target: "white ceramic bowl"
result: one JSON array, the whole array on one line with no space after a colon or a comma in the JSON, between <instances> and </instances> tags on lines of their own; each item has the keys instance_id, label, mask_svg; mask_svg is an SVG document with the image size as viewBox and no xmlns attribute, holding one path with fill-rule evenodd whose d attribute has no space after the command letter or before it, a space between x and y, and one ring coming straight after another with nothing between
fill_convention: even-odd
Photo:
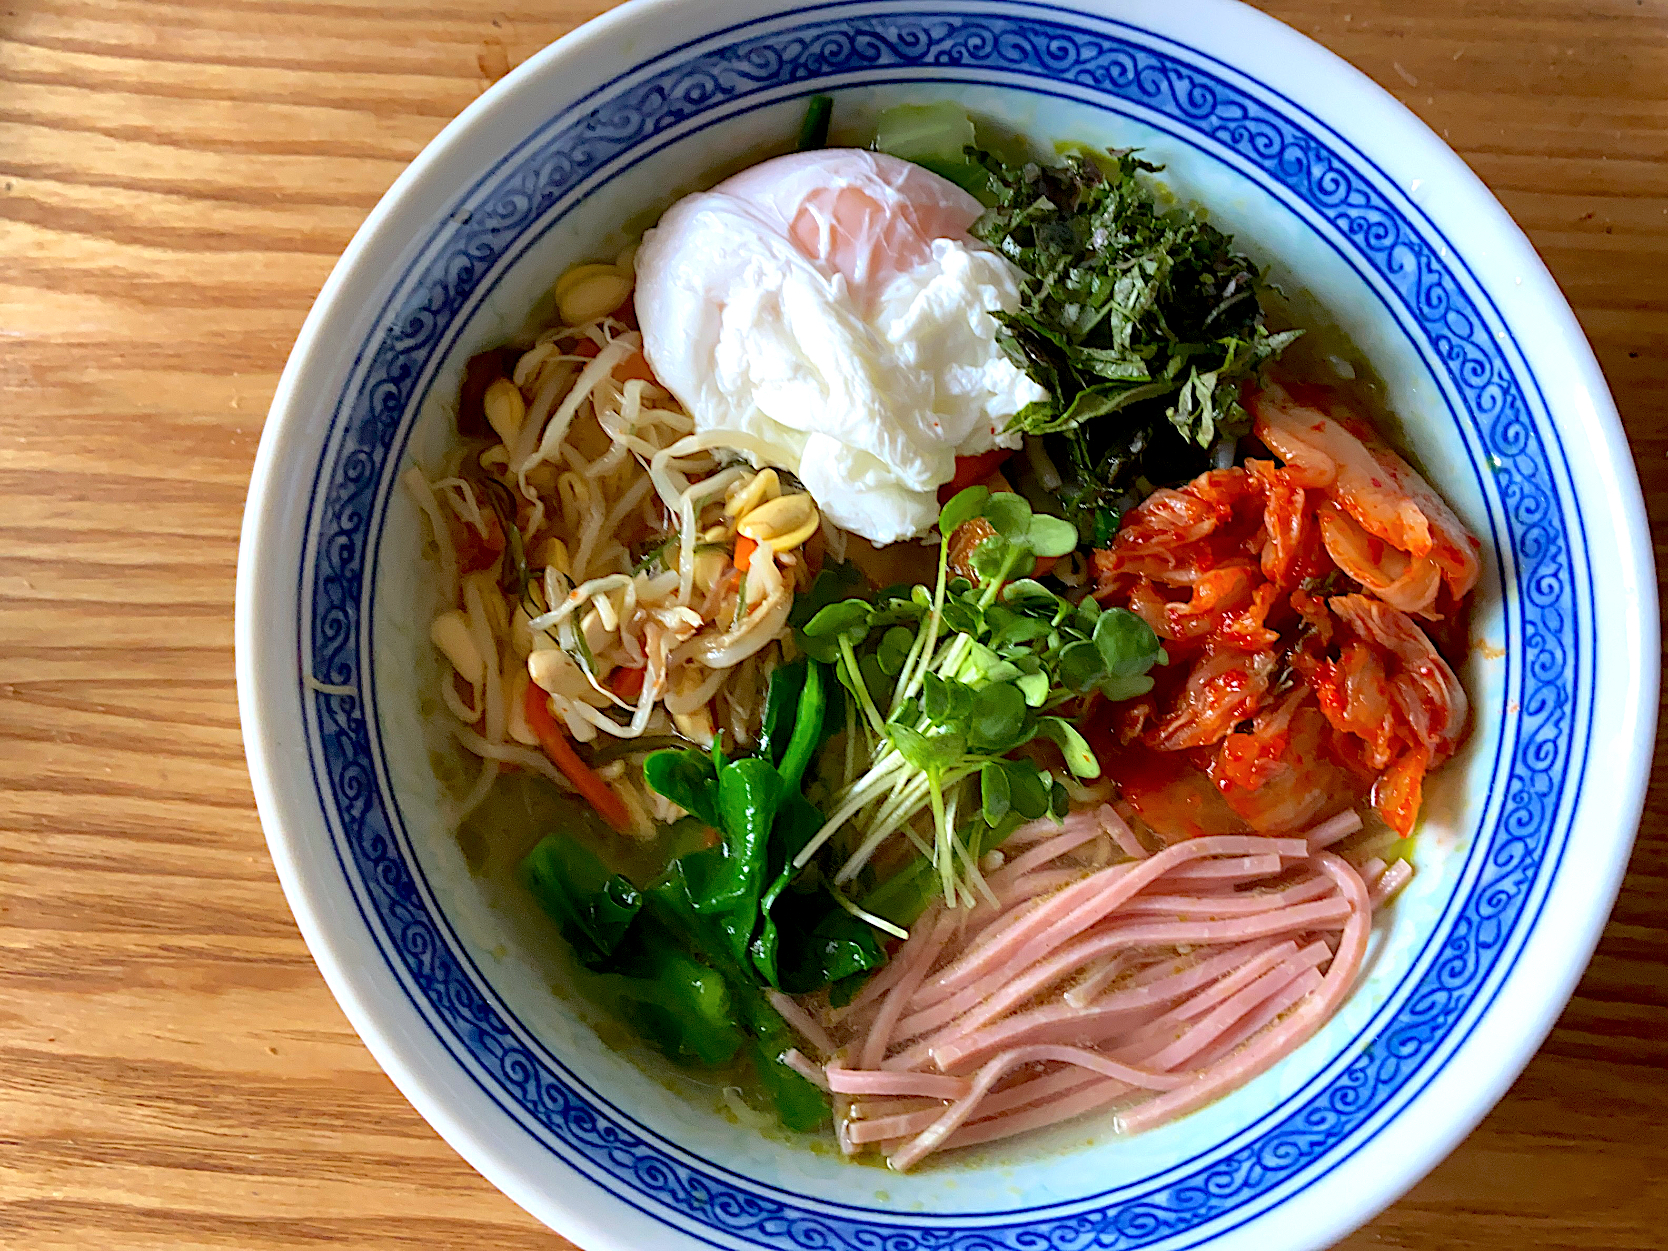
<instances>
[{"instance_id":1,"label":"white ceramic bowl","mask_svg":"<svg viewBox=\"0 0 1668 1251\"><path fill-rule=\"evenodd\" d=\"M1526 240L1465 166L1393 99L1316 45L1251 9L1221 0L849 2L785 9L769 0L637 0L559 41L483 96L414 162L356 236L311 313L281 381L254 471L238 574L238 678L249 764L272 853L300 927L343 1008L401 1090L465 1158L533 1214L590 1248L839 1248L1316 1247L1368 1218L1446 1153L1500 1095L1548 1029L1585 963L1615 893L1639 814L1657 698L1656 596L1638 486L1610 397L1575 320ZM425 710L438 672L423 629L433 608L412 508L392 487L403 458L443 448L463 360L513 333L556 273L622 243L680 192L786 145L812 92L836 94L836 140L891 102L949 97L1033 137L1143 147L1284 283L1317 296L1388 380L1410 444L1486 547L1469 684L1477 726L1467 750L1432 783L1417 879L1378 934L1363 986L1334 1021L1290 1059L1213 1107L1134 1140L1091 1118L1026 1143L895 1176L765 1136L714 1113L712 1091L677 1094L650 1063L611 1051L549 983L560 960L547 925L472 877L444 824L431 753L446 750Z\"/></svg>"}]
</instances>

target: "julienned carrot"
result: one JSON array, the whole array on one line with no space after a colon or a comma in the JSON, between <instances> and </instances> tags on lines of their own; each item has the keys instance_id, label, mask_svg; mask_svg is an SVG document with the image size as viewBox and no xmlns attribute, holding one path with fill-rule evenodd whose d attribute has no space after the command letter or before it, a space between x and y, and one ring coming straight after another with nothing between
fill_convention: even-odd
<instances>
[{"instance_id":1,"label":"julienned carrot","mask_svg":"<svg viewBox=\"0 0 1668 1251\"><path fill-rule=\"evenodd\" d=\"M628 833L632 827L630 815L624 803L604 779L580 759L548 707L548 694L534 682L528 682L524 703L526 720L549 759L574 785L579 792L610 825L621 833Z\"/></svg>"},{"instance_id":2,"label":"julienned carrot","mask_svg":"<svg viewBox=\"0 0 1668 1251\"><path fill-rule=\"evenodd\" d=\"M641 694L647 670L641 667L637 668L617 667L606 682L610 690L624 700L635 701Z\"/></svg>"},{"instance_id":3,"label":"julienned carrot","mask_svg":"<svg viewBox=\"0 0 1668 1251\"><path fill-rule=\"evenodd\" d=\"M752 556L758 545L757 541L744 535L739 535L736 540L733 561L736 568L744 572L748 570Z\"/></svg>"},{"instance_id":4,"label":"julienned carrot","mask_svg":"<svg viewBox=\"0 0 1668 1251\"><path fill-rule=\"evenodd\" d=\"M638 350L628 356L613 368L612 375L617 382L624 382L636 379L653 383L657 381L642 351ZM602 348L593 340L587 338L579 341L571 354L586 358L594 358Z\"/></svg>"}]
</instances>

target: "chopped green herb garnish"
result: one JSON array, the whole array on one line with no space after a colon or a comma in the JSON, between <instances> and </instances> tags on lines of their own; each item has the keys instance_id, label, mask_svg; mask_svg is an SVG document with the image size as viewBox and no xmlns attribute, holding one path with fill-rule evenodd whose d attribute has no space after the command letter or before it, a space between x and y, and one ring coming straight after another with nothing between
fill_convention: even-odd
<instances>
[{"instance_id":1,"label":"chopped green herb garnish","mask_svg":"<svg viewBox=\"0 0 1668 1251\"><path fill-rule=\"evenodd\" d=\"M831 118L833 102L831 96L819 94L810 98L797 141L797 151L810 151L826 148Z\"/></svg>"},{"instance_id":2,"label":"chopped green herb garnish","mask_svg":"<svg viewBox=\"0 0 1668 1251\"><path fill-rule=\"evenodd\" d=\"M1084 541L1105 542L1140 477L1157 484L1191 477L1203 468L1211 444L1245 434L1251 422L1239 401L1240 384L1299 334L1267 332L1257 296L1263 276L1223 233L1188 209L1160 210L1141 176L1161 169L1127 151L1112 151L1106 161L1071 153L1057 165L1007 165L980 153L997 200L972 230L1026 273L1021 304L1014 312L997 314L1003 348L1050 396L1021 410L1009 428L1047 437L1067 483L1061 495Z\"/></svg>"}]
</instances>

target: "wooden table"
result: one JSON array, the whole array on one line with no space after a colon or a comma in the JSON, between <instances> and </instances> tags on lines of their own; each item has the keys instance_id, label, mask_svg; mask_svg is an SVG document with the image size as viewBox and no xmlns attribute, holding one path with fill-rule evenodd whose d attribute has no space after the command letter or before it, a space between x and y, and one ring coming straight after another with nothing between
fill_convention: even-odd
<instances>
[{"instance_id":1,"label":"wooden table","mask_svg":"<svg viewBox=\"0 0 1668 1251\"><path fill-rule=\"evenodd\" d=\"M0 12L0 1018L0 1247L17 1248L566 1248L463 1164L398 1095L346 1024L303 947L278 888L253 810L234 706L231 604L240 509L260 427L281 365L312 298L356 226L408 160L494 78L603 5L599 0L516 0L512 9L456 0L9 0ZM1355 62L1443 133L1525 225L1576 307L1616 392L1657 526L1668 506L1668 0L1281 0L1264 6ZM1345 1247L1668 1247L1668 799L1659 768L1631 871L1597 956L1558 1027L1505 1100L1457 1152Z\"/></svg>"}]
</instances>

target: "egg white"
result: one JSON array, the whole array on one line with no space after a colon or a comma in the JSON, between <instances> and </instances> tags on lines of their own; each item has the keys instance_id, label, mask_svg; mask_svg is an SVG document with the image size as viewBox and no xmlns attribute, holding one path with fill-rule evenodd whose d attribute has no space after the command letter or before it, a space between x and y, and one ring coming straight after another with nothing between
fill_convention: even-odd
<instances>
[{"instance_id":1,"label":"egg white","mask_svg":"<svg viewBox=\"0 0 1668 1251\"><path fill-rule=\"evenodd\" d=\"M958 187L911 163L863 150L828 150L776 158L674 205L645 237L637 256L637 310L650 366L705 431L738 431L770 452L753 456L797 473L829 520L880 545L920 535L937 521L937 488L952 479L956 458L1019 442L1003 430L1012 413L1047 394L1011 362L996 342L992 311L1017 307L1020 274L1009 262L966 235L982 206ZM845 189L855 189L880 209L840 238L841 222L826 220L828 208ZM815 222L816 256L803 248L805 219ZM801 220L801 243L792 237L796 216ZM809 205L825 216L802 217Z\"/></svg>"}]
</instances>

